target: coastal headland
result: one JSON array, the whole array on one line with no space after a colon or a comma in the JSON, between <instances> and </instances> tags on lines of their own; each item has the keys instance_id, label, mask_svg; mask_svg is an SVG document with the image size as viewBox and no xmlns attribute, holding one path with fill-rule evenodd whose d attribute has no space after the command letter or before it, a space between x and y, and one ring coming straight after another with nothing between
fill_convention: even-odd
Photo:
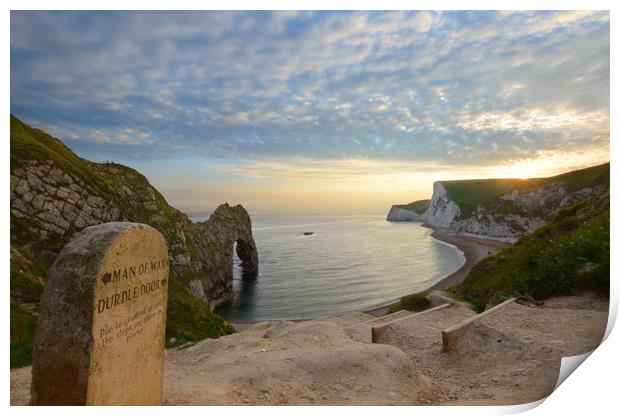
<instances>
[{"instance_id":1,"label":"coastal headland","mask_svg":"<svg viewBox=\"0 0 620 416\"><path fill-rule=\"evenodd\" d=\"M194 224L173 208L137 172L115 164L96 164L98 176L86 175L96 165L78 158L57 140L12 118L11 223L11 337L15 352L28 352L23 348L32 338L15 338L17 318L35 314L44 278L30 286L32 276L24 271L35 270L42 277L48 267L37 267L41 258L51 264L63 244L70 239L76 225L87 226L82 212L75 213L71 205L90 212L89 222L106 222L123 216L123 209L138 222L152 221L168 243L170 270L166 341L163 382L163 405L315 404L421 405L426 404L518 404L540 399L554 391L561 357L583 354L597 347L603 337L608 317L609 273L609 164L535 182L543 187L508 189L502 184L486 205L508 200L523 213L506 229L506 205L474 215L479 208L449 183L437 185L431 203L413 204L428 221L431 237L456 247L464 253L465 264L431 286L428 296L440 300L442 309L428 308L420 312L406 310L386 316L390 306L303 321L271 321L237 326L238 333L205 340L210 334L192 327L195 318L207 325L222 323L219 334L233 333L205 307L228 297L233 245L251 273L257 273L258 261L249 216L243 207L222 205L207 222ZM474 274L478 280L466 290L478 296L483 308L494 305L489 293L510 296L511 304L479 318L477 305L456 300L440 289L470 284ZM29 403L32 370L24 353L18 367L11 371L11 404ZM128 283L148 267L142 260L103 269L99 286ZM441 348L444 330L476 321L446 353ZM111 308L100 313L114 312L157 291L150 290L138 298L115 292ZM554 197L545 199L547 212L539 217L527 215L530 202L551 190ZM220 271L221 279L207 279L200 288L196 283L203 266L210 264ZM124 206L122 195L145 196L140 206ZM548 269L566 264L561 282ZM42 210L36 222L28 222L28 211ZM472 196L476 184L466 180L464 185ZM31 146L53 159L23 150ZM204 293L215 294L211 303L202 302ZM506 288L505 277L522 286ZM373 327L380 324L384 331L374 338ZM26 240L36 244L36 253L30 253ZM490 278L485 268L475 266L482 261L494 275ZM59 235L55 246L49 244L51 235ZM206 260L199 269L192 269L199 259ZM37 208L47 198L55 202ZM179 338L189 330L191 337ZM492 255L503 250L502 257ZM512 278L518 273L521 281Z\"/></svg>"}]
</instances>

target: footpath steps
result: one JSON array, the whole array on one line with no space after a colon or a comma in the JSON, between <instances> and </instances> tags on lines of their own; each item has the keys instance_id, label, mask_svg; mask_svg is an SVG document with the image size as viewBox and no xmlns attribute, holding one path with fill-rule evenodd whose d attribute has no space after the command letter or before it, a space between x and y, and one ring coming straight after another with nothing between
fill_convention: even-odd
<instances>
[{"instance_id":1,"label":"footpath steps","mask_svg":"<svg viewBox=\"0 0 620 416\"><path fill-rule=\"evenodd\" d=\"M427 310L394 319L387 322L379 325L375 325L371 327L371 340L373 343L377 343L380 336L391 326L398 323L415 318L433 313L449 307L450 307L450 304L443 304Z\"/></svg>"},{"instance_id":2,"label":"footpath steps","mask_svg":"<svg viewBox=\"0 0 620 416\"><path fill-rule=\"evenodd\" d=\"M556 298L547 301L544 306L530 307L514 301L481 316L459 303L408 319L400 319L415 314L402 312L378 319L365 313L356 313L301 322L282 321L257 323L245 331L218 339L201 341L190 348L166 350L164 378L164 401L170 405L318 404L421 405L492 405L526 403L538 400L551 393L556 383L561 357L583 354L597 347L606 329L608 314L608 300L596 297L581 296ZM11 370L11 405L25 405L30 399L31 367ZM442 331L461 325L475 317L469 329L449 352L442 352ZM354 342L342 333L346 329L365 329L366 342ZM370 343L370 327L390 323L374 344ZM418 388L429 381L429 389L417 396Z\"/></svg>"},{"instance_id":3,"label":"footpath steps","mask_svg":"<svg viewBox=\"0 0 620 416\"><path fill-rule=\"evenodd\" d=\"M315 321L329 322L339 326L347 333L352 340L367 343L379 343L388 329L393 328L401 332L413 334L417 337L432 340L431 344L441 341L441 352L450 352L455 346L459 339L463 337L474 323L490 315L494 315L498 311L515 302L516 298L511 298L479 314L475 314L468 306L457 302L444 303L426 310L416 313L404 310L382 316L376 317L360 312L355 312L343 315L321 318Z\"/></svg>"},{"instance_id":4,"label":"footpath steps","mask_svg":"<svg viewBox=\"0 0 620 416\"><path fill-rule=\"evenodd\" d=\"M391 314L356 322L349 325L343 326L344 331L354 340L359 342L372 343L372 326L381 322L387 322L411 315L411 312L405 310L401 310Z\"/></svg>"},{"instance_id":5,"label":"footpath steps","mask_svg":"<svg viewBox=\"0 0 620 416\"><path fill-rule=\"evenodd\" d=\"M386 325L383 330L375 331L374 343L388 344L396 347L406 352L416 363L431 360L435 360L444 355L441 351L442 345L441 333L443 329L476 315L471 309L458 305L452 304L438 309L418 315L411 319L404 319L391 325Z\"/></svg>"},{"instance_id":6,"label":"footpath steps","mask_svg":"<svg viewBox=\"0 0 620 416\"><path fill-rule=\"evenodd\" d=\"M361 325L367 326L371 324L371 343L377 343L387 329L406 321L409 323L414 320L423 316L426 318L417 329L416 333L424 330L424 325L430 323L427 315L432 314L450 307L451 303L447 303L416 313L412 313L406 314L402 311L381 317L376 318L347 327L347 329L358 327ZM441 329L442 352L449 352L454 348L459 339L465 335L473 324L483 318L495 313L510 304L516 301L516 298L511 298L481 313L467 317ZM437 328L435 324L433 328L429 328L429 333L436 332ZM441 324L441 320L436 322Z\"/></svg>"},{"instance_id":7,"label":"footpath steps","mask_svg":"<svg viewBox=\"0 0 620 416\"><path fill-rule=\"evenodd\" d=\"M493 307L488 309L481 313L457 323L447 328L442 330L442 352L448 352L452 350L460 338L467 333L473 323L503 308L516 300L515 298L511 298Z\"/></svg>"},{"instance_id":8,"label":"footpath steps","mask_svg":"<svg viewBox=\"0 0 620 416\"><path fill-rule=\"evenodd\" d=\"M405 316L412 314L409 311L405 310L401 310L390 314L386 315L367 320L368 321L361 322L361 324L366 325L374 324L383 321L387 321L399 318ZM356 325L352 325L350 326L346 328L349 328L354 326Z\"/></svg>"}]
</instances>

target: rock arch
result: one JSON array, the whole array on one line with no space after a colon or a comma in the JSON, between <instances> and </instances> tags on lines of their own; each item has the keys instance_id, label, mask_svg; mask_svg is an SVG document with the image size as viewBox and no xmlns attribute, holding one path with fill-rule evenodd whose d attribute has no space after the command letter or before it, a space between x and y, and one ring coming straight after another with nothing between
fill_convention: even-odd
<instances>
[{"instance_id":1,"label":"rock arch","mask_svg":"<svg viewBox=\"0 0 620 416\"><path fill-rule=\"evenodd\" d=\"M236 242L236 251L238 258L242 261L241 266L243 270L243 274L244 278L255 278L258 273L258 253L253 238L248 239L244 238L239 238Z\"/></svg>"},{"instance_id":2,"label":"rock arch","mask_svg":"<svg viewBox=\"0 0 620 416\"><path fill-rule=\"evenodd\" d=\"M195 225L198 229L199 240L195 243L200 264L201 276L190 280L189 286L193 294L201 298L208 307L212 308L230 299L232 295L233 267L233 259L235 251L242 263L244 277L249 278L257 277L258 271L258 253L252 233L250 216L242 205L231 206L227 203L219 206L211 215L207 221Z\"/></svg>"}]
</instances>

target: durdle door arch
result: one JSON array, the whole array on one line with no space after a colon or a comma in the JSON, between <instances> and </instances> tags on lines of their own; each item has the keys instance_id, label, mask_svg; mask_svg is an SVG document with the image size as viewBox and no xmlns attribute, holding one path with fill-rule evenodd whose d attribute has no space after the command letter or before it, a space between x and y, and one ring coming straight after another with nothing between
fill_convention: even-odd
<instances>
[{"instance_id":1,"label":"durdle door arch","mask_svg":"<svg viewBox=\"0 0 620 416\"><path fill-rule=\"evenodd\" d=\"M86 228L75 236L63 249L49 271L47 284L41 303L41 313L37 328L32 372L31 405L160 405L162 400L165 333L169 263L166 243L162 235L150 226L135 223L113 222Z\"/></svg>"},{"instance_id":2,"label":"durdle door arch","mask_svg":"<svg viewBox=\"0 0 620 416\"><path fill-rule=\"evenodd\" d=\"M243 238L239 238L236 240L235 249L237 255L241 262L243 277L253 279L258 275L258 255L253 238L250 241Z\"/></svg>"}]
</instances>

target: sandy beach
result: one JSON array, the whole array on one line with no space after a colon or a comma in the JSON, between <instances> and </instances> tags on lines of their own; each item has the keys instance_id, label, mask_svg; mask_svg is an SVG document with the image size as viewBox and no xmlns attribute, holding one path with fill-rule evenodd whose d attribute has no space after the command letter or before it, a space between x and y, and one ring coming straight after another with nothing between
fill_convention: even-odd
<instances>
[{"instance_id":1,"label":"sandy beach","mask_svg":"<svg viewBox=\"0 0 620 416\"><path fill-rule=\"evenodd\" d=\"M511 245L510 243L496 240L470 236L448 234L446 230L441 228L432 226L428 224L423 224L424 227L432 229L431 236L436 239L455 246L464 253L465 259L465 263L458 269L433 285L429 289L444 289L448 287L462 282L467 276L474 265L488 255L496 253L505 247ZM398 301L395 302L365 311L363 312L376 316L386 315L391 305L398 303Z\"/></svg>"},{"instance_id":2,"label":"sandy beach","mask_svg":"<svg viewBox=\"0 0 620 416\"><path fill-rule=\"evenodd\" d=\"M447 230L425 224L424 227L434 230L430 235L436 239L453 245L463 252L466 259L464 265L431 287L431 289L442 289L462 282L470 272L473 266L485 257L498 252L505 247L510 246L511 243L496 240L470 236L448 234Z\"/></svg>"}]
</instances>

